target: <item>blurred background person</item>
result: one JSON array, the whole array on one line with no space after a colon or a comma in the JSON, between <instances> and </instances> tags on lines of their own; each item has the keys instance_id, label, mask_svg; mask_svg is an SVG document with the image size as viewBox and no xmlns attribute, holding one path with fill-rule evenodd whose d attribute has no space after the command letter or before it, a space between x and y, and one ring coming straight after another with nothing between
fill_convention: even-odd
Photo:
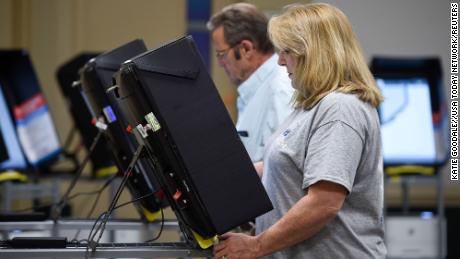
<instances>
[{"instance_id":1,"label":"blurred background person","mask_svg":"<svg viewBox=\"0 0 460 259\"><path fill-rule=\"evenodd\" d=\"M215 49L218 62L232 81L237 87L238 94L237 103L238 114L236 128L253 162L262 161L265 144L269 136L273 133L292 110L290 103L293 91L285 69L277 64L278 55L274 53L274 48L267 34L268 17L253 5L245 3L237 3L223 8L220 12L214 15L206 25L211 32L212 42Z\"/></svg>"}]
</instances>

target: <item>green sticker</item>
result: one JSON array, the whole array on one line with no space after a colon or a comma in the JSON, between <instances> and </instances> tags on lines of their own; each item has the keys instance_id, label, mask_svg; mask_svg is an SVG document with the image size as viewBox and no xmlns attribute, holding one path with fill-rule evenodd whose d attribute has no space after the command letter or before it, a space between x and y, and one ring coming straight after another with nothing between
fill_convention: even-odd
<instances>
[{"instance_id":1,"label":"green sticker","mask_svg":"<svg viewBox=\"0 0 460 259\"><path fill-rule=\"evenodd\" d=\"M145 118L152 128L152 129L154 132L158 131L161 127L158 121L152 112L145 116Z\"/></svg>"}]
</instances>

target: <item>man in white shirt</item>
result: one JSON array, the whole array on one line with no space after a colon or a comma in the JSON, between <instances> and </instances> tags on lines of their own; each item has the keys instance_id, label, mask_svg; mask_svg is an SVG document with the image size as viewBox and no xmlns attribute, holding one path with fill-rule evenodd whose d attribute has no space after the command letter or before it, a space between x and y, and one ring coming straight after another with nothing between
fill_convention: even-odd
<instances>
[{"instance_id":1,"label":"man in white shirt","mask_svg":"<svg viewBox=\"0 0 460 259\"><path fill-rule=\"evenodd\" d=\"M212 41L219 64L223 68L230 79L237 86L238 96L237 103L238 117L236 127L243 143L253 162L261 161L263 157L264 147L269 136L273 133L292 110L290 102L294 90L285 68L277 64L278 57L274 52L274 48L267 35L267 17L253 5L245 3L237 3L226 7L212 17L207 26L212 35Z\"/></svg>"}]
</instances>

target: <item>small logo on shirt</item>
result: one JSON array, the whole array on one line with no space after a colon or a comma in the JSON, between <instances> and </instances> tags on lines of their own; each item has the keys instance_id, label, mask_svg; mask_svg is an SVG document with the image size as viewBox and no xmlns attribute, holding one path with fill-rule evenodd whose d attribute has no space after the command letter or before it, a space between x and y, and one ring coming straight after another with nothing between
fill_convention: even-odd
<instances>
[{"instance_id":1,"label":"small logo on shirt","mask_svg":"<svg viewBox=\"0 0 460 259\"><path fill-rule=\"evenodd\" d=\"M249 137L249 135L247 131L237 131L237 133L238 133L240 137Z\"/></svg>"},{"instance_id":2,"label":"small logo on shirt","mask_svg":"<svg viewBox=\"0 0 460 259\"><path fill-rule=\"evenodd\" d=\"M288 129L286 130L282 133L283 136L286 137L291 131L292 130Z\"/></svg>"}]
</instances>

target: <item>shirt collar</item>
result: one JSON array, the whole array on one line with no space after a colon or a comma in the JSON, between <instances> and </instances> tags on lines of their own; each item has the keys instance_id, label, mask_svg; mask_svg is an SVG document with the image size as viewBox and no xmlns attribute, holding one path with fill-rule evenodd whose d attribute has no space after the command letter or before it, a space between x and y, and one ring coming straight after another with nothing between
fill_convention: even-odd
<instances>
[{"instance_id":1,"label":"shirt collar","mask_svg":"<svg viewBox=\"0 0 460 259\"><path fill-rule=\"evenodd\" d=\"M254 96L256 92L262 84L262 83L277 65L278 55L274 53L270 58L265 61L259 68L257 68L255 72L237 88L239 102L244 106L248 103L250 99Z\"/></svg>"}]
</instances>

